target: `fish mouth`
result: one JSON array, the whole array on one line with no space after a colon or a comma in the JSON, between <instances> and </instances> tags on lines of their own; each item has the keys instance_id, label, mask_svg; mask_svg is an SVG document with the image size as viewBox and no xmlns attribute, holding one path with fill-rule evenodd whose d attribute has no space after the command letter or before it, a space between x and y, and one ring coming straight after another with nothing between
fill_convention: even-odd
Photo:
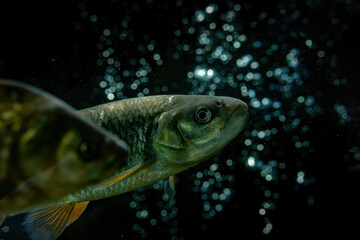
<instances>
[{"instance_id":1,"label":"fish mouth","mask_svg":"<svg viewBox=\"0 0 360 240\"><path fill-rule=\"evenodd\" d=\"M223 130L223 134L221 134L217 140L221 142L224 142L225 145L238 135L244 128L246 125L247 121L249 117L248 110L248 105L244 102L238 99L229 99L227 102L228 107L231 112L231 113L227 119L225 127ZM224 136L226 137L224 140Z\"/></svg>"},{"instance_id":2,"label":"fish mouth","mask_svg":"<svg viewBox=\"0 0 360 240\"><path fill-rule=\"evenodd\" d=\"M236 108L229 117L228 121L227 122L228 127L224 130L225 132L223 133L230 133L227 141L226 140L226 144L234 138L245 128L247 121L249 117L249 113L247 111L248 109L246 105L246 108L242 107L243 108Z\"/></svg>"}]
</instances>

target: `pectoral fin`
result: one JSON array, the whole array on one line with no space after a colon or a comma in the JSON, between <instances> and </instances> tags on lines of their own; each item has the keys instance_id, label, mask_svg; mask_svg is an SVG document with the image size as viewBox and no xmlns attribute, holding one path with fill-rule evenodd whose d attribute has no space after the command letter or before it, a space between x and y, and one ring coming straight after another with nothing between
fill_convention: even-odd
<instances>
[{"instance_id":1,"label":"pectoral fin","mask_svg":"<svg viewBox=\"0 0 360 240\"><path fill-rule=\"evenodd\" d=\"M175 189L175 175L171 176L170 176L168 180L165 184L165 192L172 198L174 197L176 192Z\"/></svg>"},{"instance_id":2,"label":"pectoral fin","mask_svg":"<svg viewBox=\"0 0 360 240\"><path fill-rule=\"evenodd\" d=\"M173 175L169 177L169 180L170 188L173 193L174 196L175 194L175 175Z\"/></svg>"},{"instance_id":3,"label":"pectoral fin","mask_svg":"<svg viewBox=\"0 0 360 240\"><path fill-rule=\"evenodd\" d=\"M64 230L68 224L71 215L75 207L76 203L74 201L69 203L60 205L56 205L51 207L39 210L29 213L25 216L24 225L27 232L30 240L53 240L57 239Z\"/></svg>"},{"instance_id":4,"label":"pectoral fin","mask_svg":"<svg viewBox=\"0 0 360 240\"><path fill-rule=\"evenodd\" d=\"M112 185L129 177L134 174L138 171L154 163L156 161L154 160L148 160L128 170L117 175L116 176L106 180L105 181L94 186L94 190L105 188Z\"/></svg>"}]
</instances>

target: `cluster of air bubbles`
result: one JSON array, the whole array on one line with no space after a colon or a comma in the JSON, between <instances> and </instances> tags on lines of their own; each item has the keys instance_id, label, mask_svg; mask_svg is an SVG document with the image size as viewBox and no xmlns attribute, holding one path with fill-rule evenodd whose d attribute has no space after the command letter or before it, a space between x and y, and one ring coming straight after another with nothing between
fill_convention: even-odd
<instances>
[{"instance_id":1,"label":"cluster of air bubbles","mask_svg":"<svg viewBox=\"0 0 360 240\"><path fill-rule=\"evenodd\" d=\"M295 185L303 187L316 181L306 169L299 167L294 171L286 171L295 164L288 162L289 156L285 156L281 148L285 146L295 154L290 159L305 159L314 152L313 141L308 135L311 130L311 119L319 116L324 113L318 95L308 89L307 82L312 81L306 68L310 63L303 64L305 56L313 56L313 63L319 66L327 64L333 69L338 62L335 55L328 54L326 48L332 48L335 42L326 36L317 39L305 32L290 28L293 22L304 26L310 22L296 7L294 2L289 9L285 9L279 4L279 13L285 19L279 28L277 17L263 10L249 22L240 17L245 8L239 4L234 4L225 11L213 2L201 9L196 9L191 16L182 17L172 34L173 53L167 55L154 37L149 33L144 34L143 43L136 45L137 55L120 58L120 51L113 42L121 40L133 44L134 32L129 27L131 17L125 17L119 25L102 29L97 46L98 54L96 65L102 71L97 77L99 87L94 91L105 93L108 100L122 99L128 95L143 96L154 94L163 94L170 91L170 85L165 84L149 87L157 79L152 79L153 70L162 68L170 56L182 66L187 58L192 60L186 66L186 72L178 86L183 84L188 94L217 95L227 94L242 99L248 103L252 126L243 130L243 149L239 158L226 159L226 164L231 171L237 163L243 164L250 172L259 172L259 178L269 185L284 181L291 181ZM225 208L233 193L234 175L225 175L220 170L216 161L207 169L194 173L192 191L201 198L203 219L212 219ZM177 215L176 201L166 190L162 195L158 213L151 212L144 206L145 202L141 199L144 194L136 191L130 207L137 210L136 216L154 226L159 224L159 218L163 223L173 221ZM269 234L274 227L268 213L276 209L276 202L280 194L265 187L264 193L265 199L259 209L259 214L264 217L263 234ZM350 112L345 103L335 103L332 108L338 116L338 124L343 125L351 121ZM80 5L81 16L95 23L100 21L98 16L88 13L84 5ZM347 79L335 76L330 77L332 85L339 88L347 85ZM250 34L257 29L276 29L279 34L268 34L266 39L259 34ZM144 237L147 231L138 223L133 226ZM360 159L359 148L353 147L351 152L356 160ZM163 183L155 183L153 189L164 191ZM333 18L330 23L336 26L340 24L338 19ZM176 4L179 8L183 1L177 0ZM176 227L169 230L174 235ZM286 135L286 139L281 138Z\"/></svg>"},{"instance_id":2,"label":"cluster of air bubbles","mask_svg":"<svg viewBox=\"0 0 360 240\"><path fill-rule=\"evenodd\" d=\"M199 95L206 93L213 96L215 95L215 90L220 86L224 84L226 84L227 79L221 77L217 71L213 69L209 69L198 67L193 71L195 72L190 72L187 74L188 80L188 82L191 82L192 88L194 90L188 93L193 94L201 94Z\"/></svg>"},{"instance_id":3,"label":"cluster of air bubbles","mask_svg":"<svg viewBox=\"0 0 360 240\"><path fill-rule=\"evenodd\" d=\"M115 49L112 45L111 38L117 37L112 35L110 29L104 29L103 33L100 37L100 42L98 45L99 52L98 56L97 65L106 67L104 75L98 75L99 83L99 87L104 90L105 95L107 96L108 100L121 99L126 97L125 89L136 92L136 96L142 96L149 95L150 90L147 86L149 82L149 78L148 76L152 71L151 63L155 61L158 66L162 65L162 60L159 53L153 53L154 49L155 40L153 40L146 46L140 44L137 48L141 54L137 54L142 57L132 58L128 63L120 63L121 59L117 55ZM129 33L124 33L117 33L120 37ZM150 59L146 53L150 53L151 58ZM123 68L122 65L128 66Z\"/></svg>"},{"instance_id":4,"label":"cluster of air bubbles","mask_svg":"<svg viewBox=\"0 0 360 240\"><path fill-rule=\"evenodd\" d=\"M299 60L300 50L298 49L291 49L289 53L286 55L286 59L289 67L295 68L299 66Z\"/></svg>"},{"instance_id":5,"label":"cluster of air bubbles","mask_svg":"<svg viewBox=\"0 0 360 240\"><path fill-rule=\"evenodd\" d=\"M255 115L251 115L255 122L263 120L265 124L254 124L251 131L246 130L244 144L248 148L243 154L242 160L249 169L258 171L265 181L270 182L287 181L293 178L294 184L305 185L313 183L317 180L307 176L305 171L300 169L291 177L284 171L287 165L280 150L275 153L281 160L275 159L268 159L271 149L280 145L279 141L274 141L279 133L290 132L295 133L292 137L294 151L300 149L302 159L308 157L314 150L308 137L310 126L309 119L316 117L324 113L313 92L305 90L304 83L309 80L309 76L301 61L303 57L300 48L281 43L276 38L264 40L255 39L243 30L246 23L234 20L237 18L237 12L241 10L241 6L237 5L226 13L214 14L218 9L214 3L202 10L195 11L195 24L185 31L197 35L197 45L192 47L195 51L195 61L197 65L187 73L187 82L192 85L189 94L200 94L217 95L226 89L236 89L240 98L248 99L250 109L257 110ZM301 48L314 50L317 65L325 64L326 52L318 49L316 41L308 37L304 32L298 33L292 33L305 39ZM202 192L204 214L205 218L213 216L218 210L222 209L221 205L211 204L206 196ZM340 124L344 124L351 119L345 106L341 104L336 104L333 109L339 114ZM259 21L250 23L250 28L255 28L268 19L269 26L276 22L264 12L259 15ZM199 183L199 178L195 181L195 185L201 192L216 181L206 181ZM271 232L272 224L269 220L264 229L265 234ZM275 208L275 204L271 200L270 208L261 210L261 215L265 215L266 211ZM300 11L295 11L291 18L295 22L300 16ZM339 80L335 79L334 85L346 84L346 80ZM336 58L332 57L329 64L333 67L336 63ZM276 193L271 196L275 201L280 195ZM264 90L270 91L268 95L264 95ZM232 188L224 188L233 192Z\"/></svg>"},{"instance_id":6,"label":"cluster of air bubbles","mask_svg":"<svg viewBox=\"0 0 360 240\"><path fill-rule=\"evenodd\" d=\"M166 224L174 227L167 228L168 235L176 235L178 230L176 226L177 224L176 218L178 214L178 209L176 205L176 199L174 196L175 193L170 188L170 184L168 180L163 180L152 185L152 190L158 191L155 193L161 195L161 199L157 203L156 205L149 208L148 204L149 204L150 199L147 199L146 191L143 191L147 188L142 188L138 190L133 192L133 200L129 204L130 208L135 210L135 214L139 221L133 224L133 230L139 233L142 238L146 238L148 233L147 232L147 227L158 227L159 225Z\"/></svg>"},{"instance_id":7,"label":"cluster of air bubbles","mask_svg":"<svg viewBox=\"0 0 360 240\"><path fill-rule=\"evenodd\" d=\"M121 21L97 31L101 33L97 44L98 56L96 63L97 69L103 69L103 73L99 73L96 77L99 85L94 90L95 94L104 93L109 101L114 100L123 99L128 97L139 96L139 97L149 95L154 90L149 87L149 74L152 73L153 67L158 67L162 66L164 61L161 56L160 52L157 48L157 41L148 34L143 34L143 43L136 43L133 29L129 26L132 21L131 15L125 15ZM103 18L90 13L86 8L86 4L82 3L79 6L82 17L90 21L96 29L103 25ZM130 49L126 56L123 55L124 49L116 47L119 42L134 45L134 49ZM135 3L130 8L135 12L139 9L139 5ZM80 29L82 24L76 23L75 29ZM165 89L159 89L160 92Z\"/></svg>"},{"instance_id":8,"label":"cluster of air bubbles","mask_svg":"<svg viewBox=\"0 0 360 240\"><path fill-rule=\"evenodd\" d=\"M131 209L135 209L136 213L136 216L139 220L137 223L133 224L133 230L139 233L139 234L142 238L146 238L147 234L146 228L145 227L141 225L141 221L140 220L149 220L150 224L152 225L156 225L156 219L152 218L151 217L149 210L147 209L147 205L145 204L146 198L146 196L141 189L140 191L135 191L133 194L133 199L129 204L129 205Z\"/></svg>"},{"instance_id":9,"label":"cluster of air bubbles","mask_svg":"<svg viewBox=\"0 0 360 240\"><path fill-rule=\"evenodd\" d=\"M351 118L348 113L347 107L341 104L338 103L334 105L334 109L337 113L339 117L339 121L338 119L339 124L341 124L341 125L346 123L350 121L351 119Z\"/></svg>"},{"instance_id":10,"label":"cluster of air bubbles","mask_svg":"<svg viewBox=\"0 0 360 240\"><path fill-rule=\"evenodd\" d=\"M268 189L264 191L264 197L269 200L267 200L263 202L258 212L259 215L264 217L263 221L265 225L263 229L263 233L265 234L269 234L271 231L273 227L273 225L271 222L269 217L267 217L267 213L270 211L275 209L275 204L271 199L271 198L275 199L275 200L279 198L279 194L276 192L273 193Z\"/></svg>"},{"instance_id":11,"label":"cluster of air bubbles","mask_svg":"<svg viewBox=\"0 0 360 240\"><path fill-rule=\"evenodd\" d=\"M354 153L353 154L353 158L358 161L359 159L360 161L360 147L358 146L353 146L350 150L350 152Z\"/></svg>"},{"instance_id":12,"label":"cluster of air bubbles","mask_svg":"<svg viewBox=\"0 0 360 240\"><path fill-rule=\"evenodd\" d=\"M343 156L343 160L348 163L347 166L347 170L349 173L358 172L360 171L360 147L357 145L352 145L348 150L346 154Z\"/></svg>"},{"instance_id":13,"label":"cluster of air bubbles","mask_svg":"<svg viewBox=\"0 0 360 240\"><path fill-rule=\"evenodd\" d=\"M9 232L10 228L7 224L6 226L1 227L0 230L5 233Z\"/></svg>"},{"instance_id":14,"label":"cluster of air bubbles","mask_svg":"<svg viewBox=\"0 0 360 240\"><path fill-rule=\"evenodd\" d=\"M233 190L227 186L231 186L234 180L234 176L230 175L225 175L221 174L219 167L217 163L213 163L209 168L202 171L197 172L194 177L194 181L193 192L201 194L203 214L203 218L207 219L211 219L216 216L216 213L223 211L223 206L226 202L230 201L231 195ZM231 167L233 164L233 160L229 159L226 162L227 166Z\"/></svg>"},{"instance_id":15,"label":"cluster of air bubbles","mask_svg":"<svg viewBox=\"0 0 360 240\"><path fill-rule=\"evenodd\" d=\"M175 60L181 59L181 55L193 53L195 65L192 71L187 72L186 79L191 89L188 94L198 94L215 95L229 89L238 94L233 96L246 99L251 109L256 110L257 116L250 116L267 124L255 124L251 131L245 130L244 150L240 159L250 170L258 171L260 176L267 182L277 182L283 180L294 179L295 183L302 185L309 184L304 170L299 170L295 176L288 176L284 170L288 165L282 160L270 159L266 157L271 148L281 143L272 140L281 132L297 131L301 133L293 136L293 149L304 149L304 156L311 151L311 143L305 136L309 129L308 122L299 117L299 112L313 117L321 114L323 110L318 105L314 96L304 90L300 95L298 87L302 87L308 76L301 63L302 54L299 48L292 48L285 44L279 44L277 39L270 39L266 41L255 39L243 30L246 23L236 19L241 7L238 3L226 13L218 13L219 7L215 4L211 4L202 9L196 10L192 19L183 18L183 29L176 29L175 34L176 51L173 55ZM223 210L225 203L229 201L233 192L232 185L235 176L229 175L224 175L218 170L218 166L215 162L207 169L195 173L193 192L200 194L202 202L203 218L210 219ZM277 192L272 193L266 189L265 194L268 200L264 202L258 213L266 219L263 234L271 233L273 226L266 213L276 208L275 201L280 197ZM165 196L161 212L162 219L166 219L174 213L173 207ZM268 18L268 14L264 12L259 15L259 22L251 22L250 27L255 28ZM182 39L184 34L196 36L196 42L192 44ZM158 66L162 65L161 55L155 52L152 56ZM313 40L307 39L303 44L309 48L314 48L315 44ZM340 105L334 109L346 117L346 109ZM229 158L226 163L231 170L235 161ZM132 81L133 90L139 87L141 81ZM267 96L263 94L264 88L272 93ZM324 58L324 52L318 52L317 57ZM155 92L167 91L164 86ZM282 152L277 151L278 158L282 157ZM146 77L147 72L143 72L144 76L138 75L137 77ZM273 20L269 19L267 24L273 24ZM271 125L280 126L282 127L271 127ZM140 216L146 215L143 211ZM270 64L282 62L283 64Z\"/></svg>"}]
</instances>

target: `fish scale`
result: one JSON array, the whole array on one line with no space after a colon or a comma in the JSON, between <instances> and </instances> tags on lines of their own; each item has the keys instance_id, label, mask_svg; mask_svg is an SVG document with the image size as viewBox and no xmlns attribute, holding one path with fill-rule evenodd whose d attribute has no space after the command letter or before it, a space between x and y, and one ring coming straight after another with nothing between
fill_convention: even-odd
<instances>
[{"instance_id":1,"label":"fish scale","mask_svg":"<svg viewBox=\"0 0 360 240\"><path fill-rule=\"evenodd\" d=\"M146 150L146 146L151 133L154 120L172 104L168 99L172 96L162 95L143 98L128 99L116 102L101 105L79 111L86 117L116 135L128 144L129 148L130 148L128 160L128 165L120 169L118 172L122 172L145 161L149 157ZM105 196L111 196L126 191L124 190L133 188L139 180L139 178L144 178L144 174L136 177L126 179L101 190L95 191L91 188L85 189L69 197L77 199L77 201L92 199L102 198Z\"/></svg>"},{"instance_id":2,"label":"fish scale","mask_svg":"<svg viewBox=\"0 0 360 240\"><path fill-rule=\"evenodd\" d=\"M155 116L163 111L167 104L164 104L170 96L155 96L150 98L141 98L129 99L117 102L113 104L106 104L80 111L87 118L97 123L102 127L108 130L122 139L128 144L131 150L129 156L129 165L132 166L138 163L142 160L146 145L148 136L149 136L151 129L150 128ZM106 121L101 120L105 117ZM98 114L101 113L106 112L106 114Z\"/></svg>"}]
</instances>

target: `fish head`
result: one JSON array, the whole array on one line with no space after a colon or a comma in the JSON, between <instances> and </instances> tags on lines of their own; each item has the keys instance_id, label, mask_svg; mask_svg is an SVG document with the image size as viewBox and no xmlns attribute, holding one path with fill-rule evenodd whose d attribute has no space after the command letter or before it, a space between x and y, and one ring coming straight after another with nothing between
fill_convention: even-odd
<instances>
[{"instance_id":1,"label":"fish head","mask_svg":"<svg viewBox=\"0 0 360 240\"><path fill-rule=\"evenodd\" d=\"M208 159L219 151L238 135L245 125L248 119L247 106L244 102L238 99L229 97L201 96L174 96L171 100L173 103L169 109L160 115L156 123L157 126L152 139L152 145L157 159L167 162L191 166Z\"/></svg>"}]
</instances>

